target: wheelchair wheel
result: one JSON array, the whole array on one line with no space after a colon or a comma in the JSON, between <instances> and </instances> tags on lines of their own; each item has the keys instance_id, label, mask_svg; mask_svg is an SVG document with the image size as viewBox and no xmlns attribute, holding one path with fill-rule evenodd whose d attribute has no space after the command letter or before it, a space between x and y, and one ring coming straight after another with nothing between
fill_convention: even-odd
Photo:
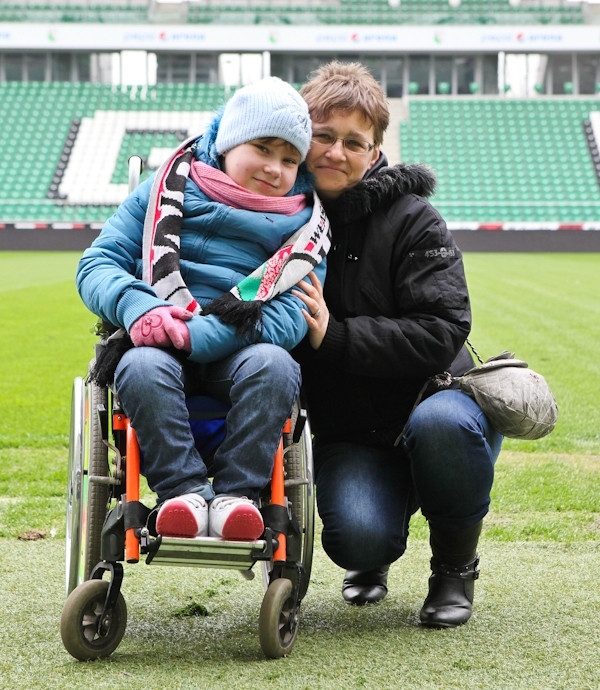
<instances>
[{"instance_id":1,"label":"wheelchair wheel","mask_svg":"<svg viewBox=\"0 0 600 690\"><path fill-rule=\"evenodd\" d=\"M112 615L101 620L109 584L106 580L88 580L74 589L69 596L63 608L60 627L61 637L66 650L76 659L84 661L109 656L118 646L123 638L127 621L127 611L124 599L120 591Z\"/></svg>"},{"instance_id":2,"label":"wheelchair wheel","mask_svg":"<svg viewBox=\"0 0 600 690\"><path fill-rule=\"evenodd\" d=\"M89 477L97 476L104 477L108 476L108 447L103 443L98 414L98 405L107 406L107 390L92 383L86 384L82 377L76 377L73 389L67 496L66 557L66 585L67 595L78 585L87 579L92 569L100 560L101 532L106 515L110 489L108 485L89 481Z\"/></svg>"},{"instance_id":3,"label":"wheelchair wheel","mask_svg":"<svg viewBox=\"0 0 600 690\"><path fill-rule=\"evenodd\" d=\"M297 446L293 444L293 434L284 434L283 440L285 451L285 463L286 479L292 484L285 490L300 526L302 537L302 564L304 568L305 575L299 594L300 601L305 596L309 582L312 566L314 535L315 505L312 442L309 423L307 419ZM292 415L292 428L295 427L300 410L300 405L298 400L294 407ZM293 484L297 481L306 483Z\"/></svg>"},{"instance_id":4,"label":"wheelchair wheel","mask_svg":"<svg viewBox=\"0 0 600 690\"><path fill-rule=\"evenodd\" d=\"M285 578L275 579L269 586L262 602L259 619L259 638L262 650L268 658L280 658L290 653L296 640L298 631L297 609L293 594L293 586L291 581Z\"/></svg>"}]
</instances>

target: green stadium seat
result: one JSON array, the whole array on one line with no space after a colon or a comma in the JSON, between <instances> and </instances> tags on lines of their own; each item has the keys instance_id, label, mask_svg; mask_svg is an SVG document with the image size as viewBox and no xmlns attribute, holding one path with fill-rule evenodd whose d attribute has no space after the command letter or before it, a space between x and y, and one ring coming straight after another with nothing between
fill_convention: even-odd
<instances>
[{"instance_id":1,"label":"green stadium seat","mask_svg":"<svg viewBox=\"0 0 600 690\"><path fill-rule=\"evenodd\" d=\"M97 110L160 111L171 111L201 100L206 111L213 112L222 102L225 96L223 87L201 84L181 84L164 89L162 85L150 90L156 95L154 100L131 99L131 90L124 92L102 84L55 83L41 84L0 82L0 147L3 153L4 166L0 166L0 219L4 222L26 221L49 222L65 221L72 222L103 222L116 208L110 205L80 206L64 205L46 196L58 164L73 119L92 118ZM175 145L172 135L145 135L144 146ZM39 141L43 138L44 145L36 148L35 166L31 165L31 149L22 145L23 141ZM30 171L25 179L10 172L18 169L26 169ZM124 159L125 139L118 156ZM123 163L123 175L126 184L127 171ZM22 112L31 116L23 119Z\"/></svg>"},{"instance_id":2,"label":"green stadium seat","mask_svg":"<svg viewBox=\"0 0 600 690\"><path fill-rule=\"evenodd\" d=\"M592 110L600 110L600 105L595 98L527 100L488 98L483 96L473 100L441 100L413 96L410 101L410 122L403 122L400 127L401 148L403 161L428 163L435 169L439 179L439 187L433 202L447 221L494 220L499 222L535 220L540 221L570 220L583 221L596 220L600 213L600 191L581 125Z\"/></svg>"},{"instance_id":3,"label":"green stadium seat","mask_svg":"<svg viewBox=\"0 0 600 690\"><path fill-rule=\"evenodd\" d=\"M476 24L480 23L511 24L583 24L583 13L580 3L552 3L549 7L537 2L535 6L511 6L507 0L490 0L483 2L476 0L463 0L458 8L450 7L447 0L404 0L396 7L390 7L387 0L341 0L339 6L319 5L306 0L304 4L300 2L283 5L249 3L245 5L229 5L222 3L207 5L188 3L187 20L191 24L214 23L244 23L248 24L267 23L302 24L308 21L312 23L371 24ZM151 0L120 2L97 2L93 0L83 0L77 4L62 0L48 0L44 3L0 3L0 22L78 22L149 23Z\"/></svg>"},{"instance_id":4,"label":"green stadium seat","mask_svg":"<svg viewBox=\"0 0 600 690\"><path fill-rule=\"evenodd\" d=\"M429 163L439 175L439 189L433 201L447 221L576 221L597 220L600 210L600 191L581 125L591 111L600 109L597 98L505 99L480 96L474 99L413 97L409 100L410 121L399 124L403 161ZM0 87L0 144L6 164L0 168L0 217L6 222L11 220L100 222L115 208L105 204L83 207L64 205L46 197L73 118L93 117L97 110L153 111L183 109L194 103L197 109L214 110L225 98L225 90L218 85L198 84L159 84L149 89L145 100L141 100L140 90L123 89L97 84L45 83L2 83ZM128 142L144 155L153 147L172 147L176 142L171 135L153 133L145 135L126 135L119 156L112 184L123 184L126 180L125 160L128 154ZM10 175L10 171L30 165L30 152L19 142L38 140L42 130L45 144L37 152L36 165L26 180ZM20 114L24 112L35 115L25 119Z\"/></svg>"}]
</instances>

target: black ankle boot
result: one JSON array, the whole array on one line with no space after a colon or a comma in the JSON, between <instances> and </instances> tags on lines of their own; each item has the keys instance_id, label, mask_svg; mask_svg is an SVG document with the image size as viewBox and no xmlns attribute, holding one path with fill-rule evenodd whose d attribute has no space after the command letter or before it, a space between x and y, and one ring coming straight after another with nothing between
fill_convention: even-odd
<instances>
[{"instance_id":1,"label":"black ankle boot","mask_svg":"<svg viewBox=\"0 0 600 690\"><path fill-rule=\"evenodd\" d=\"M474 581L480 576L477 567L480 558L476 557L473 561L462 566L446 566L432 557L431 562L432 574L429 579L429 593L420 612L420 621L423 626L435 628L452 628L466 623L471 616L474 593Z\"/></svg>"},{"instance_id":2,"label":"black ankle boot","mask_svg":"<svg viewBox=\"0 0 600 690\"><path fill-rule=\"evenodd\" d=\"M451 531L429 524L432 554L431 565L432 574L429 579L429 593L420 612L420 619L423 626L441 628L455 627L466 623L471 616L474 593L474 581L479 577L477 547L483 523L481 521L470 527Z\"/></svg>"},{"instance_id":3,"label":"black ankle boot","mask_svg":"<svg viewBox=\"0 0 600 690\"><path fill-rule=\"evenodd\" d=\"M347 571L343 582L342 591L342 595L346 603L359 606L376 603L384 599L388 591L387 584L389 565L367 571Z\"/></svg>"}]
</instances>

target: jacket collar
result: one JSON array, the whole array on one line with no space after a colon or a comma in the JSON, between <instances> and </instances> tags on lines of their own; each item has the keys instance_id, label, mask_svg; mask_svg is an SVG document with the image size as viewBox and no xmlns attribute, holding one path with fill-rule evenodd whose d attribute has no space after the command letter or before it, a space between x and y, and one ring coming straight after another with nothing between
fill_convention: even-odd
<instances>
[{"instance_id":1,"label":"jacket collar","mask_svg":"<svg viewBox=\"0 0 600 690\"><path fill-rule=\"evenodd\" d=\"M361 181L334 200L324 200L323 205L330 219L344 222L369 215L374 211L380 208L387 208L395 201L401 197L410 194L414 194L425 197L431 196L435 190L437 181L434 173L428 166L421 164L401 164L393 166L388 166L388 160L382 152L378 160Z\"/></svg>"}]
</instances>

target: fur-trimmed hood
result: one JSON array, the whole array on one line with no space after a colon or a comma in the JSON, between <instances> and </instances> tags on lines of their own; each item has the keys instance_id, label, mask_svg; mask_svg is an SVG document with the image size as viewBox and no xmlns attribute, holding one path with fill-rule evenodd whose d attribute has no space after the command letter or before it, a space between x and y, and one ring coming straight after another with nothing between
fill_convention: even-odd
<instances>
[{"instance_id":1,"label":"fur-trimmed hood","mask_svg":"<svg viewBox=\"0 0 600 690\"><path fill-rule=\"evenodd\" d=\"M388 207L400 197L410 194L414 194L424 197L429 197L434 193L437 182L434 172L428 166L421 164L400 164L393 166L388 166L386 157L382 154L376 164L365 176L363 180L334 200L324 200L324 207L330 219L344 222L369 215L377 209Z\"/></svg>"}]
</instances>

